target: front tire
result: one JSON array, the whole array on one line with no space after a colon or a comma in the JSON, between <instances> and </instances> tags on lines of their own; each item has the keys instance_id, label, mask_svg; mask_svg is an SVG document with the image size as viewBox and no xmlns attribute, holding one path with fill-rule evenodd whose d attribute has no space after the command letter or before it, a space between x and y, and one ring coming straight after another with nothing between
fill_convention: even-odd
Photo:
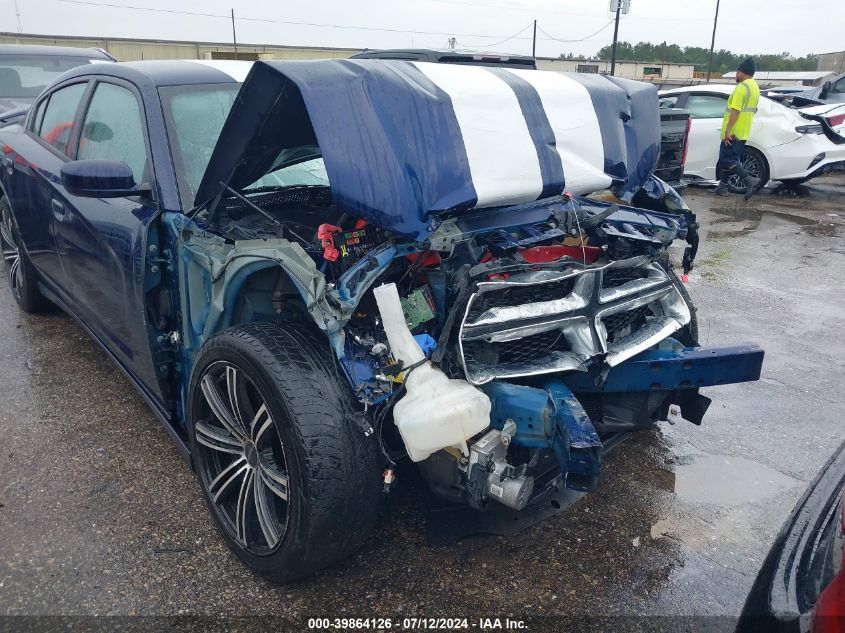
<instances>
[{"instance_id":1,"label":"front tire","mask_svg":"<svg viewBox=\"0 0 845 633\"><path fill-rule=\"evenodd\" d=\"M37 274L22 246L17 225L7 198L3 196L0 200L0 248L12 294L20 308L29 313L37 313L46 311L51 308L51 304L41 293L37 285Z\"/></svg>"},{"instance_id":2,"label":"front tire","mask_svg":"<svg viewBox=\"0 0 845 633\"><path fill-rule=\"evenodd\" d=\"M363 544L377 517L382 486L375 437L365 438L347 414L352 410L346 384L338 384L325 337L299 326L277 323L242 324L214 335L201 347L190 383L189 421L192 456L207 505L226 542L242 562L273 581L284 582L304 577L343 559Z\"/></svg>"},{"instance_id":3,"label":"front tire","mask_svg":"<svg viewBox=\"0 0 845 633\"><path fill-rule=\"evenodd\" d=\"M758 189L762 189L769 180L769 168L765 158L760 151L746 146L741 159L741 165L748 175L759 179ZM738 175L735 174L729 177L728 184L731 191L737 193L745 193L747 189L746 185Z\"/></svg>"}]
</instances>

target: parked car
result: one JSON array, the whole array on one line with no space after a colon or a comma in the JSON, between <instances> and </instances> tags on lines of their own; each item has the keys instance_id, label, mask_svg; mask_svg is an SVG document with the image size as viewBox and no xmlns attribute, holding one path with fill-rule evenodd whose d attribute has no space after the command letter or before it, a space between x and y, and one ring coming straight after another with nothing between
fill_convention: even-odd
<instances>
[{"instance_id":1,"label":"parked car","mask_svg":"<svg viewBox=\"0 0 845 633\"><path fill-rule=\"evenodd\" d=\"M695 308L668 261L667 248L695 219L674 191L651 177L659 135L655 90L638 82L536 72L499 82L486 68L365 59L290 62L142 62L92 65L68 71L36 100L23 124L0 129L3 252L14 297L21 308L34 313L55 303L75 317L134 383L196 470L208 507L226 542L245 564L277 581L301 577L341 559L364 541L401 458L416 464L433 493L483 512L502 508L528 525L559 507L558 495L597 487L604 440L673 414L700 425L710 401L698 388L758 379L764 352L755 346L699 348ZM668 208L661 212L591 200L579 194L609 188Z\"/></svg>"},{"instance_id":2,"label":"parked car","mask_svg":"<svg viewBox=\"0 0 845 633\"><path fill-rule=\"evenodd\" d=\"M820 107L797 110L761 96L751 132L742 161L745 170L765 183L771 180L792 184L804 182L822 174L845 166L845 108ZM710 182L715 182L722 118L733 86L716 84L686 87L661 92L661 107L681 107L690 111L692 118L684 173L687 178ZM738 177L732 177L728 184L733 191L740 192L745 190L745 186ZM823 121L816 118L823 113Z\"/></svg>"},{"instance_id":3,"label":"parked car","mask_svg":"<svg viewBox=\"0 0 845 633\"><path fill-rule=\"evenodd\" d=\"M809 99L816 99L824 103L845 103L845 73L843 73L826 82L821 86L813 89L807 92L804 96Z\"/></svg>"},{"instance_id":4,"label":"parked car","mask_svg":"<svg viewBox=\"0 0 845 633\"><path fill-rule=\"evenodd\" d=\"M737 633L788 633L792 632L831 633L845 630L845 505L845 444L842 444L810 485L786 522L769 553L747 599Z\"/></svg>"},{"instance_id":5,"label":"parked car","mask_svg":"<svg viewBox=\"0 0 845 633\"><path fill-rule=\"evenodd\" d=\"M767 91L768 96L798 108L815 105L845 103L845 72L819 86L811 88L800 87L784 88L774 88Z\"/></svg>"},{"instance_id":6,"label":"parked car","mask_svg":"<svg viewBox=\"0 0 845 633\"><path fill-rule=\"evenodd\" d=\"M22 113L45 88L64 72L81 65L93 63L112 62L117 61L102 49L49 46L21 45L0 45L0 116L14 110Z\"/></svg>"}]
</instances>

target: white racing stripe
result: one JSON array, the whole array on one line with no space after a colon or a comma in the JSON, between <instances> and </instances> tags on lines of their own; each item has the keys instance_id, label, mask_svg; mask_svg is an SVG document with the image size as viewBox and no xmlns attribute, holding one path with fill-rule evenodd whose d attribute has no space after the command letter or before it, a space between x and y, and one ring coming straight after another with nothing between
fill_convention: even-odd
<instances>
[{"instance_id":1,"label":"white racing stripe","mask_svg":"<svg viewBox=\"0 0 845 633\"><path fill-rule=\"evenodd\" d=\"M208 67L213 68L229 76L235 81L242 84L252 66L253 62L233 60L184 60L204 65Z\"/></svg>"},{"instance_id":2,"label":"white racing stripe","mask_svg":"<svg viewBox=\"0 0 845 633\"><path fill-rule=\"evenodd\" d=\"M529 202L538 198L543 188L543 184L537 152L515 94L506 83L484 68L460 65L414 62L415 66L450 97L466 150L473 184L478 198L477 207L485 207Z\"/></svg>"},{"instance_id":3,"label":"white racing stripe","mask_svg":"<svg viewBox=\"0 0 845 633\"><path fill-rule=\"evenodd\" d=\"M556 147L562 161L566 191L578 194L585 194L607 188L613 180L604 173L604 153L600 125L589 92L581 83L558 72L508 69L508 71L531 84L537 91L556 139Z\"/></svg>"}]
</instances>

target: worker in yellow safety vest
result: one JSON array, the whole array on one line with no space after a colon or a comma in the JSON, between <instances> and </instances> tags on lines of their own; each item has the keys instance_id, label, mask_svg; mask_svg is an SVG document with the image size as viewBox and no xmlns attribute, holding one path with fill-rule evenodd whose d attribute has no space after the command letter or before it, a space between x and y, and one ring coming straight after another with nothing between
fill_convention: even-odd
<instances>
[{"instance_id":1,"label":"worker in yellow safety vest","mask_svg":"<svg viewBox=\"0 0 845 633\"><path fill-rule=\"evenodd\" d=\"M716 174L719 179L716 195L726 195L728 191L728 181L733 176L738 176L741 182L746 185L745 200L750 199L758 190L761 184L759 179L747 173L744 169L741 161L744 148L751 131L753 117L757 111L760 94L759 86L753 78L755 71L755 64L751 58L747 58L739 66L736 73L736 87L729 98L721 129L721 138L719 156L716 168Z\"/></svg>"}]
</instances>

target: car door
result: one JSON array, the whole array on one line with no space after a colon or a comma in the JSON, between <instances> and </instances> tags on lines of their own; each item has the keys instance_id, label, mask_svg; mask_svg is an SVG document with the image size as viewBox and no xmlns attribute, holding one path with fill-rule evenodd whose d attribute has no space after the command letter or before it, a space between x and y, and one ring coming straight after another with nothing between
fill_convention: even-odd
<instances>
[{"instance_id":1,"label":"car door","mask_svg":"<svg viewBox=\"0 0 845 633\"><path fill-rule=\"evenodd\" d=\"M124 367L138 379L149 393L161 399L161 390L152 357L145 308L146 246L149 226L158 213L155 201L148 197L94 198L69 195L61 210L62 220L57 223L57 238L64 245L60 257L68 277L78 315ZM125 162L131 169L136 181L152 183L154 179L147 137L146 122L140 96L133 86L121 80L109 78L96 80L79 119L79 136L75 159L98 159Z\"/></svg>"},{"instance_id":2,"label":"car door","mask_svg":"<svg viewBox=\"0 0 845 633\"><path fill-rule=\"evenodd\" d=\"M27 130L19 139L20 146L16 148L18 156L13 162L10 156L3 159L10 172L9 195L24 245L32 262L51 291L66 303L71 303L68 279L62 267L58 252L61 247L56 238L56 223L55 206L61 207L68 196L61 183L60 169L68 160L73 150L74 124L89 84L86 80L77 80L73 83L62 85L44 96L35 104L26 124Z\"/></svg>"},{"instance_id":3,"label":"car door","mask_svg":"<svg viewBox=\"0 0 845 633\"><path fill-rule=\"evenodd\" d=\"M716 180L715 166L718 160L722 121L727 105L727 95L715 94L693 93L688 96L685 103L682 107L690 111L691 121L688 142L687 158L684 169L685 174L708 180Z\"/></svg>"}]
</instances>

